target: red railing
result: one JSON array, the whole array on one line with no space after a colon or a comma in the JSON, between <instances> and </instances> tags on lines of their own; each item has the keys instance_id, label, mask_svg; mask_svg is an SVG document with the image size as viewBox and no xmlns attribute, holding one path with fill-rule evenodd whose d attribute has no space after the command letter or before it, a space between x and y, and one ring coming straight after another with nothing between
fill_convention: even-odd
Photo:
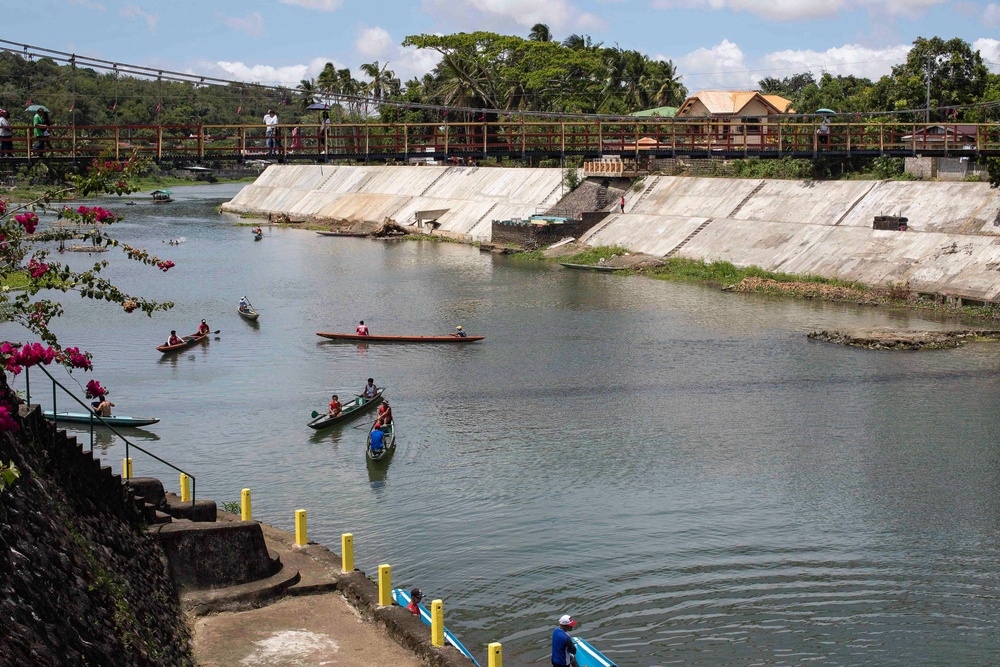
<instances>
[{"instance_id":1,"label":"red railing","mask_svg":"<svg viewBox=\"0 0 1000 667\"><path fill-rule=\"evenodd\" d=\"M760 123L741 125L738 119L693 118L657 120L595 120L417 124L358 123L352 124L277 126L274 151L268 148L263 125L191 125L51 126L49 137L35 137L31 126L14 126L7 157L34 159L44 157L90 159L104 154L119 158L135 153L158 159L250 159L274 155L289 159L401 159L427 157L480 158L487 156L636 155L751 155L767 157L791 155L846 154L1000 154L1000 123L977 124L874 122L833 122L823 127L819 122L764 120Z\"/></svg>"}]
</instances>

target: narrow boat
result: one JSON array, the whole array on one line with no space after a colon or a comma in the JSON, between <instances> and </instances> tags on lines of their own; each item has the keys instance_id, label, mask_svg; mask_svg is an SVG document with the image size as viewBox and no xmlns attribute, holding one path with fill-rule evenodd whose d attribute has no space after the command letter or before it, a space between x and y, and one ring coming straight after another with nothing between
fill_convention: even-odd
<instances>
[{"instance_id":1,"label":"narrow boat","mask_svg":"<svg viewBox=\"0 0 1000 667\"><path fill-rule=\"evenodd\" d=\"M602 272L613 272L623 270L622 268L602 265L590 265L567 263L560 263L561 266L572 269L581 270L586 270Z\"/></svg>"},{"instance_id":2,"label":"narrow boat","mask_svg":"<svg viewBox=\"0 0 1000 667\"><path fill-rule=\"evenodd\" d=\"M327 414L313 413L314 419L307 424L309 427L317 430L326 428L337 424L346 422L361 414L370 410L382 402L383 389L379 389L374 398L368 399L367 400L360 396L343 404L341 414L333 418Z\"/></svg>"},{"instance_id":3,"label":"narrow boat","mask_svg":"<svg viewBox=\"0 0 1000 667\"><path fill-rule=\"evenodd\" d=\"M362 238L370 236L370 234L366 232L354 232L332 231L317 231L316 234L323 236L343 237Z\"/></svg>"},{"instance_id":4,"label":"narrow boat","mask_svg":"<svg viewBox=\"0 0 1000 667\"><path fill-rule=\"evenodd\" d=\"M93 423L99 426L105 424L123 427L140 427L158 423L160 419L151 417L135 417L119 415L114 415L100 418L94 413L81 413L44 411L43 416L47 419L59 422L82 423L88 424Z\"/></svg>"},{"instance_id":5,"label":"narrow boat","mask_svg":"<svg viewBox=\"0 0 1000 667\"><path fill-rule=\"evenodd\" d=\"M263 239L263 235L262 233L260 234L255 233L253 236L254 236L254 241L260 241Z\"/></svg>"},{"instance_id":6,"label":"narrow boat","mask_svg":"<svg viewBox=\"0 0 1000 667\"><path fill-rule=\"evenodd\" d=\"M451 631L446 628L444 630L445 640L469 659L476 667L480 667L478 662L469 651L461 643ZM397 588L392 591L393 600L400 606L404 608L409 606L411 599L408 590ZM431 616L429 611L420 603L418 603L421 621L427 625L431 625Z\"/></svg>"},{"instance_id":7,"label":"narrow boat","mask_svg":"<svg viewBox=\"0 0 1000 667\"><path fill-rule=\"evenodd\" d=\"M454 335L432 336L400 336L378 335L363 335L344 333L317 332L317 336L333 340L346 340L366 342L424 343L468 343L483 340L486 336L468 336L462 337Z\"/></svg>"},{"instance_id":8,"label":"narrow boat","mask_svg":"<svg viewBox=\"0 0 1000 667\"><path fill-rule=\"evenodd\" d=\"M156 347L157 350L163 353L170 353L179 351L190 347L207 338L208 334L194 334L182 337L183 342L175 345L168 345L164 344Z\"/></svg>"},{"instance_id":9,"label":"narrow boat","mask_svg":"<svg viewBox=\"0 0 1000 667\"><path fill-rule=\"evenodd\" d=\"M238 306L238 314L245 319L249 321L256 321L260 314L251 307L246 310Z\"/></svg>"},{"instance_id":10,"label":"narrow boat","mask_svg":"<svg viewBox=\"0 0 1000 667\"><path fill-rule=\"evenodd\" d=\"M577 650L575 656L578 667L616 667L615 663L602 654L587 641L574 635L571 639Z\"/></svg>"},{"instance_id":11,"label":"narrow boat","mask_svg":"<svg viewBox=\"0 0 1000 667\"><path fill-rule=\"evenodd\" d=\"M379 461L386 460L391 457L395 449L395 434L394 423L390 423L382 429L384 433L383 446L382 450L374 451L371 448L371 433L374 429L374 423L369 432L366 449L366 454L369 459L373 461Z\"/></svg>"}]
</instances>

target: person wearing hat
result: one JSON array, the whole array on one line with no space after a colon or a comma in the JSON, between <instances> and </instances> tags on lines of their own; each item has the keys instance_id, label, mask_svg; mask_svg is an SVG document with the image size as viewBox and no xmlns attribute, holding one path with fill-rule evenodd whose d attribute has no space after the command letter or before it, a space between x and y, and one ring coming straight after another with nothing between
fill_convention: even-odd
<instances>
[{"instance_id":1,"label":"person wearing hat","mask_svg":"<svg viewBox=\"0 0 1000 667\"><path fill-rule=\"evenodd\" d=\"M8 116L8 112L4 109L0 109L0 157L7 157L12 155L13 151L12 131Z\"/></svg>"},{"instance_id":2,"label":"person wearing hat","mask_svg":"<svg viewBox=\"0 0 1000 667\"><path fill-rule=\"evenodd\" d=\"M407 610L418 616L420 615L420 610L418 606L423 598L423 594L420 588L415 588L410 591L410 602L407 606Z\"/></svg>"},{"instance_id":3,"label":"person wearing hat","mask_svg":"<svg viewBox=\"0 0 1000 667\"><path fill-rule=\"evenodd\" d=\"M576 667L576 662L575 657L576 647L573 643L568 633L578 623L569 615L562 615L559 620L557 628L553 631L552 638L552 655L551 659L553 667Z\"/></svg>"},{"instance_id":4,"label":"person wearing hat","mask_svg":"<svg viewBox=\"0 0 1000 667\"><path fill-rule=\"evenodd\" d=\"M210 328L205 319L202 319L200 324L198 330L199 335L206 335L210 332Z\"/></svg>"},{"instance_id":5,"label":"person wearing hat","mask_svg":"<svg viewBox=\"0 0 1000 667\"><path fill-rule=\"evenodd\" d=\"M456 333L453 335L460 337L467 337L466 333L461 325L460 325L456 327Z\"/></svg>"},{"instance_id":6,"label":"person wearing hat","mask_svg":"<svg viewBox=\"0 0 1000 667\"><path fill-rule=\"evenodd\" d=\"M379 407L377 411L377 418L375 423L379 428L383 429L392 423L392 412L388 401L384 401Z\"/></svg>"}]
</instances>

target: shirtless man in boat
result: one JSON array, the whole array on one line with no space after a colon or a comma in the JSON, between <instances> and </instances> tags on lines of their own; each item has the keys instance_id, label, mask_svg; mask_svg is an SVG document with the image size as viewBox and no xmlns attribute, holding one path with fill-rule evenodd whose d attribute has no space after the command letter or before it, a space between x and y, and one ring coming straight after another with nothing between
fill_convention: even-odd
<instances>
[{"instance_id":1,"label":"shirtless man in boat","mask_svg":"<svg viewBox=\"0 0 1000 667\"><path fill-rule=\"evenodd\" d=\"M356 334L359 336L365 336L369 335L368 327L365 324L363 319L356 328Z\"/></svg>"},{"instance_id":2,"label":"shirtless man in boat","mask_svg":"<svg viewBox=\"0 0 1000 667\"><path fill-rule=\"evenodd\" d=\"M102 417L108 417L112 416L111 409L115 404L109 401L106 396L102 396L102 399L98 406L95 409L96 414Z\"/></svg>"},{"instance_id":3,"label":"shirtless man in boat","mask_svg":"<svg viewBox=\"0 0 1000 667\"><path fill-rule=\"evenodd\" d=\"M338 417L342 412L342 405L337 395L332 395L332 399L329 405L328 415L332 417Z\"/></svg>"},{"instance_id":4,"label":"shirtless man in boat","mask_svg":"<svg viewBox=\"0 0 1000 667\"><path fill-rule=\"evenodd\" d=\"M168 339L166 345L170 346L182 344L185 341L176 335L176 330L172 330Z\"/></svg>"}]
</instances>

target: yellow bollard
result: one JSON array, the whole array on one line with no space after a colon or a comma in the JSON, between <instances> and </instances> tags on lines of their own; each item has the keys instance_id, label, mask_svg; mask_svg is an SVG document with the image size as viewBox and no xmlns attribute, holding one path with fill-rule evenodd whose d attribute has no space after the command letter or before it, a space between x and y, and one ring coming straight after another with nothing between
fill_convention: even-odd
<instances>
[{"instance_id":1,"label":"yellow bollard","mask_svg":"<svg viewBox=\"0 0 1000 667\"><path fill-rule=\"evenodd\" d=\"M181 502L191 502L191 488L190 477L182 472L180 475L180 482Z\"/></svg>"},{"instance_id":2,"label":"yellow bollard","mask_svg":"<svg viewBox=\"0 0 1000 667\"><path fill-rule=\"evenodd\" d=\"M443 603L441 599L431 601L431 633L432 645L436 647L444 647L444 631L443 608Z\"/></svg>"},{"instance_id":3,"label":"yellow bollard","mask_svg":"<svg viewBox=\"0 0 1000 667\"><path fill-rule=\"evenodd\" d=\"M128 457L123 459L123 477L127 480L132 478L132 458Z\"/></svg>"},{"instance_id":4,"label":"yellow bollard","mask_svg":"<svg viewBox=\"0 0 1000 667\"><path fill-rule=\"evenodd\" d=\"M306 517L306 510L300 509L295 511L295 533L296 537L295 542L297 546L305 546L308 542L307 538Z\"/></svg>"},{"instance_id":5,"label":"yellow bollard","mask_svg":"<svg viewBox=\"0 0 1000 667\"><path fill-rule=\"evenodd\" d=\"M244 488L241 493L241 519L244 521L251 521L252 519L251 490L248 488Z\"/></svg>"},{"instance_id":6,"label":"yellow bollard","mask_svg":"<svg viewBox=\"0 0 1000 667\"><path fill-rule=\"evenodd\" d=\"M502 644L498 642L488 644L488 667L502 667Z\"/></svg>"},{"instance_id":7,"label":"yellow bollard","mask_svg":"<svg viewBox=\"0 0 1000 667\"><path fill-rule=\"evenodd\" d=\"M390 565L386 564L380 564L378 572L379 594L379 606L391 606L392 602L391 569Z\"/></svg>"},{"instance_id":8,"label":"yellow bollard","mask_svg":"<svg viewBox=\"0 0 1000 667\"><path fill-rule=\"evenodd\" d=\"M353 535L352 533L343 533L341 549L342 553L342 572L352 572L354 569L354 558Z\"/></svg>"}]
</instances>

